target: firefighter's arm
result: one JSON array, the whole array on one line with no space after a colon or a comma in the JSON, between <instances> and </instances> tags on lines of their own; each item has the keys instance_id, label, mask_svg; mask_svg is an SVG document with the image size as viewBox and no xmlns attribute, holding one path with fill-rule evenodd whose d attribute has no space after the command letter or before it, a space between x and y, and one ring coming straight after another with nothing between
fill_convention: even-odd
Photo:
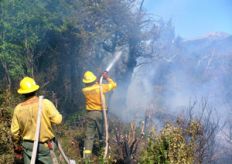
<instances>
[{"instance_id":1,"label":"firefighter's arm","mask_svg":"<svg viewBox=\"0 0 232 164\"><path fill-rule=\"evenodd\" d=\"M14 143L18 143L20 139L20 130L19 123L17 117L17 111L15 108L14 112L11 125L11 131L12 139Z\"/></svg>"},{"instance_id":2,"label":"firefighter's arm","mask_svg":"<svg viewBox=\"0 0 232 164\"><path fill-rule=\"evenodd\" d=\"M104 94L106 92L108 92L117 87L117 83L112 80L112 79L108 77L106 80L107 80L108 84L103 84L103 90Z\"/></svg>"},{"instance_id":3,"label":"firefighter's arm","mask_svg":"<svg viewBox=\"0 0 232 164\"><path fill-rule=\"evenodd\" d=\"M44 99L44 102L46 106L47 112L47 114L51 122L52 123L56 124L60 124L62 121L62 116L58 111L52 102L47 99Z\"/></svg>"}]
</instances>

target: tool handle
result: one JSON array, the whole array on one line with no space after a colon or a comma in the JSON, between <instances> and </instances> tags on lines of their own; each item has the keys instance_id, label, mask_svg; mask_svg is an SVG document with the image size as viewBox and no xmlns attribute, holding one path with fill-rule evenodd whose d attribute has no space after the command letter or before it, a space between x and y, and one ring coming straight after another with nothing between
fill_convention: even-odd
<instances>
[{"instance_id":1,"label":"tool handle","mask_svg":"<svg viewBox=\"0 0 232 164\"><path fill-rule=\"evenodd\" d=\"M41 121L42 105L43 96L39 96L39 101L38 112L37 116L36 131L34 141L33 147L32 156L30 164L35 164L37 151L39 139L40 131Z\"/></svg>"}]
</instances>

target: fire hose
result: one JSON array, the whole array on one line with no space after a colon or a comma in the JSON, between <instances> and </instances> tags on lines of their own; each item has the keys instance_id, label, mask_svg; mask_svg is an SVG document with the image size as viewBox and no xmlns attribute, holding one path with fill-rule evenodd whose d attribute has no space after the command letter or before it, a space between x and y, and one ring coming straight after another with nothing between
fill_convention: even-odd
<instances>
[{"instance_id":1,"label":"fire hose","mask_svg":"<svg viewBox=\"0 0 232 164\"><path fill-rule=\"evenodd\" d=\"M69 158L65 155L64 150L63 150L61 145L57 139L55 141L56 146L57 144L58 149L63 157L67 164L76 164L76 161L71 159L67 159Z\"/></svg>"},{"instance_id":2,"label":"fire hose","mask_svg":"<svg viewBox=\"0 0 232 164\"><path fill-rule=\"evenodd\" d=\"M104 118L105 134L105 144L104 159L105 159L108 153L109 145L109 141L108 143L109 138L108 127L108 120L106 110L106 102L103 92L102 84L103 80L103 76L101 76L100 79L100 91L102 106L103 114ZM110 71L113 66L119 59L122 53L121 51L116 51L115 56L115 57L108 66L105 71L108 72Z\"/></svg>"}]
</instances>

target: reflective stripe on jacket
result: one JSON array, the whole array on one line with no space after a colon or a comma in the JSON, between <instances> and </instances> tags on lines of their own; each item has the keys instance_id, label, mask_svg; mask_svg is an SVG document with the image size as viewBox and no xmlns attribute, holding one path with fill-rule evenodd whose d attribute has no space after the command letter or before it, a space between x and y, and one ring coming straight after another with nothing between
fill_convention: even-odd
<instances>
[{"instance_id":1,"label":"reflective stripe on jacket","mask_svg":"<svg viewBox=\"0 0 232 164\"><path fill-rule=\"evenodd\" d=\"M14 111L11 127L11 132L14 140L17 141L21 138L18 138L21 136L23 140L29 140L34 141L36 127L38 108L38 97L35 96L17 105ZM52 123L56 124L60 124L62 120L62 116L58 111L52 102L47 99L43 99L41 120L40 137L40 142L44 142L55 137L54 136L52 129Z\"/></svg>"},{"instance_id":2,"label":"reflective stripe on jacket","mask_svg":"<svg viewBox=\"0 0 232 164\"><path fill-rule=\"evenodd\" d=\"M83 88L82 91L86 99L86 110L102 110L102 105L100 91L100 85L101 84L97 83L93 85L88 87ZM104 93L108 92L117 87L117 85L112 79L108 78L108 83L106 84L102 84L103 92Z\"/></svg>"}]
</instances>

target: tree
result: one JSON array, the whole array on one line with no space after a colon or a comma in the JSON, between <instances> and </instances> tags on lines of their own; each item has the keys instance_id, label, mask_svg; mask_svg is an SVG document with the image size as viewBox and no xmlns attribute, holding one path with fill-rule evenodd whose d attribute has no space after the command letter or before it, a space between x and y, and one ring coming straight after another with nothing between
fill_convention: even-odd
<instances>
[{"instance_id":1,"label":"tree","mask_svg":"<svg viewBox=\"0 0 232 164\"><path fill-rule=\"evenodd\" d=\"M61 0L53 1L36 0L36 1L29 0L21 1L12 0L1 2L1 23L0 27L2 32L1 37L1 70L4 70L4 77L11 89L15 89L11 85L18 81L24 75L35 77L39 83L47 84L41 88L50 93L54 93L59 100L59 105L64 108L68 105L72 111L83 107L83 97L81 93L82 84L81 79L83 72L87 70L94 70L96 74L100 74L105 68L108 63L113 57L115 50L119 47L123 48L123 58L115 68L119 70L112 73L116 76L118 82L120 87L124 81L128 82L125 88L128 87L133 70L137 63L137 57L144 55L145 47L142 46L149 37L148 33L155 29L151 20L146 18L146 16L142 9L143 1L118 0L86 1L76 1L78 0L65 1Z\"/></svg>"}]
</instances>

